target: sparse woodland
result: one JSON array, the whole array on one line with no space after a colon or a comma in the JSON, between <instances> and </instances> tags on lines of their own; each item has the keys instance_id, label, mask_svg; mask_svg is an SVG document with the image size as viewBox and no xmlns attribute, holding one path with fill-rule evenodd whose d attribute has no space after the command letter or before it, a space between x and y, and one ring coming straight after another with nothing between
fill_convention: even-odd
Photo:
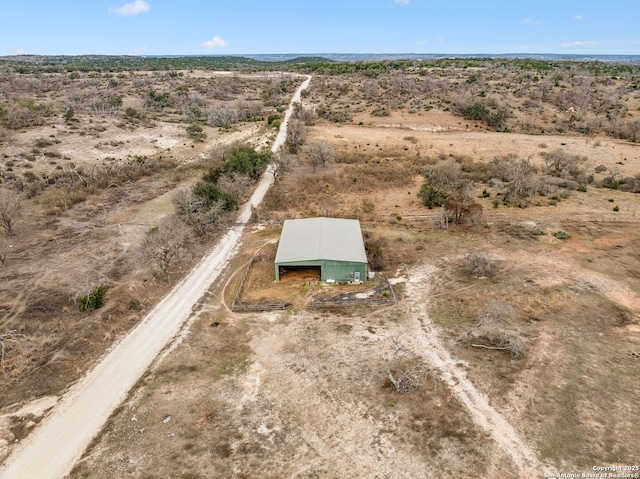
<instances>
[{"instance_id":1,"label":"sparse woodland","mask_svg":"<svg viewBox=\"0 0 640 479\"><path fill-rule=\"evenodd\" d=\"M640 65L593 62L479 59L342 63L321 60L268 65L229 58L220 69L236 69L231 75L213 75L204 59L151 59L143 66L135 59L31 59L18 63L0 59L0 363L1 409L31 398L59 394L123 334L135 325L227 228L263 173L273 174L274 184L251 219L261 227L251 232L224 285L214 285L195 330L147 380L139 414L147 435L132 430L131 410L115 414L94 453L71 477L112 477L122 461L109 456L109 450L152 451L160 459L151 466L126 465L141 477L166 477L179 470L182 477L206 477L214 469L231 478L231 463L249 478L267 454L275 475L287 475L288 444L312 444L305 430L331 430L328 424L272 395L269 404L250 399L239 409L227 399L249 394L236 388L251 374L281 383L276 389L298 393L306 410L340 411L339 424L359 424L370 445L369 432L350 412L367 410L366 424L387 427L375 444L389 444L416 463L436 463L455 472L474 470L510 478L514 466L496 453L421 353L415 309L427 310L445 345L479 390L509 418L544 462L576 466L620 462L640 452L629 440L637 414L637 336L640 267L638 221L640 197ZM370 269L397 280L398 305L386 310L305 312L306 295L323 293L320 286L308 283L296 290L290 317L267 322L222 309L243 265L252 257L268 292L274 290L272 261L281 220L309 216L357 217L362 224ZM300 78L267 70L312 73L312 84L294 110L285 147L273 156L269 148ZM180 405L180 433L160 450L153 438L167 438L155 401L172 411L165 397ZM15 419L0 437L10 444L30 432L23 420ZM588 393L616 387L620 394L611 400ZM269 376L252 363L253 355L280 374ZM421 281L418 297L407 295L409 280ZM176 400L176 390L192 388L198 392ZM450 454L463 458L458 466L448 466ZM362 475L373 471L358 463ZM429 275L415 273L428 265Z\"/></svg>"}]
</instances>

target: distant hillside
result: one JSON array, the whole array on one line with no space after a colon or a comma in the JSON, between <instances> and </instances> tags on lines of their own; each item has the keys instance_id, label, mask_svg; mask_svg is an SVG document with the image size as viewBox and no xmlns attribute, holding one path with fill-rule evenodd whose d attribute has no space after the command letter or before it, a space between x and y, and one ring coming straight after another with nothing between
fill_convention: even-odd
<instances>
[{"instance_id":1,"label":"distant hillside","mask_svg":"<svg viewBox=\"0 0 640 479\"><path fill-rule=\"evenodd\" d=\"M314 73L336 74L360 72L368 76L374 76L389 70L403 70L409 68L422 68L432 65L446 66L453 63L470 66L480 66L490 62L505 62L524 69L546 70L553 65L582 63L601 73L616 74L623 70L636 72L640 63L640 55L568 55L546 54L505 54L501 55L487 54L464 55L420 54L324 54L318 55L296 54L259 54L261 55L195 56L114 56L108 55L52 56L32 55L0 56L0 67L10 68L18 73L45 72L95 71L116 72L135 70L166 71L173 70L262 71L284 70Z\"/></svg>"},{"instance_id":2,"label":"distant hillside","mask_svg":"<svg viewBox=\"0 0 640 479\"><path fill-rule=\"evenodd\" d=\"M122 56L96 55L65 56L18 55L0 57L0 64L12 66L19 72L27 72L32 70L59 71L94 71L98 70L113 71L140 70L183 70L194 69L217 70L238 70L243 69L264 70L277 68L281 65L299 65L313 63L328 63L332 60L315 56L289 56L275 57L268 59L258 59L242 56Z\"/></svg>"}]
</instances>

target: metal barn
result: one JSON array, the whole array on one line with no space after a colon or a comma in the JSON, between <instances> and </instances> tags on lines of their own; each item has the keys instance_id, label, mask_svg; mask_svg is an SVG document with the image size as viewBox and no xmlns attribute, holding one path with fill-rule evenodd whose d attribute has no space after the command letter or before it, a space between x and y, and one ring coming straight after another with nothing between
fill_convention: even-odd
<instances>
[{"instance_id":1,"label":"metal barn","mask_svg":"<svg viewBox=\"0 0 640 479\"><path fill-rule=\"evenodd\" d=\"M324 218L306 218L308 219L285 220L275 260L275 279L279 282L281 272L305 268L320 268L320 280L342 282L365 281L367 273L367 260L359 221L350 219Z\"/></svg>"}]
</instances>

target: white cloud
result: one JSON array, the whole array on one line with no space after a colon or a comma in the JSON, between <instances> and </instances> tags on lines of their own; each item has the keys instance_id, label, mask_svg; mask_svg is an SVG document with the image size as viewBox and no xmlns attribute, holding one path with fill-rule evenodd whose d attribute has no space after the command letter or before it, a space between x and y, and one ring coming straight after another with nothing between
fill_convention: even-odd
<instances>
[{"instance_id":1,"label":"white cloud","mask_svg":"<svg viewBox=\"0 0 640 479\"><path fill-rule=\"evenodd\" d=\"M11 49L11 52L16 55L21 55L25 53L25 49L21 48L15 48Z\"/></svg>"},{"instance_id":2,"label":"white cloud","mask_svg":"<svg viewBox=\"0 0 640 479\"><path fill-rule=\"evenodd\" d=\"M149 48L145 45L144 45L140 47L139 47L134 50L137 53L143 53L147 51L148 49Z\"/></svg>"},{"instance_id":3,"label":"white cloud","mask_svg":"<svg viewBox=\"0 0 640 479\"><path fill-rule=\"evenodd\" d=\"M424 45L428 43L428 40L426 39L420 39L415 42L416 45L421 46L419 45Z\"/></svg>"},{"instance_id":4,"label":"white cloud","mask_svg":"<svg viewBox=\"0 0 640 479\"><path fill-rule=\"evenodd\" d=\"M578 14L576 14L574 18L577 20L581 20L583 19L582 15Z\"/></svg>"},{"instance_id":5,"label":"white cloud","mask_svg":"<svg viewBox=\"0 0 640 479\"><path fill-rule=\"evenodd\" d=\"M408 5L410 2L410 0L394 0L394 2L398 5Z\"/></svg>"},{"instance_id":6,"label":"white cloud","mask_svg":"<svg viewBox=\"0 0 640 479\"><path fill-rule=\"evenodd\" d=\"M533 48L532 45L528 44L525 44L521 46L521 49L524 50L531 50Z\"/></svg>"},{"instance_id":7,"label":"white cloud","mask_svg":"<svg viewBox=\"0 0 640 479\"><path fill-rule=\"evenodd\" d=\"M596 45L596 41L576 41L572 42L567 42L560 45L564 48L575 47L580 47Z\"/></svg>"},{"instance_id":8,"label":"white cloud","mask_svg":"<svg viewBox=\"0 0 640 479\"><path fill-rule=\"evenodd\" d=\"M526 18L522 20L522 23L526 25L539 25L541 22L530 18Z\"/></svg>"},{"instance_id":9,"label":"white cloud","mask_svg":"<svg viewBox=\"0 0 640 479\"><path fill-rule=\"evenodd\" d=\"M224 47L228 46L228 42L222 38L217 36L214 36L211 40L201 43L199 47L205 50L212 50L219 47Z\"/></svg>"},{"instance_id":10,"label":"white cloud","mask_svg":"<svg viewBox=\"0 0 640 479\"><path fill-rule=\"evenodd\" d=\"M108 13L113 13L124 17L137 15L148 12L152 6L144 0L134 0L133 2L127 3L118 8L110 8Z\"/></svg>"}]
</instances>

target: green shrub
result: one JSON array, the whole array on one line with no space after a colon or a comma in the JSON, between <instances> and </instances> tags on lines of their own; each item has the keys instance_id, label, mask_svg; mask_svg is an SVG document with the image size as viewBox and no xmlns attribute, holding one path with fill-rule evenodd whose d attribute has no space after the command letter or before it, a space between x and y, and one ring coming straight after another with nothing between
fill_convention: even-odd
<instances>
[{"instance_id":1,"label":"green shrub","mask_svg":"<svg viewBox=\"0 0 640 479\"><path fill-rule=\"evenodd\" d=\"M564 240L568 239L572 236L568 232L561 230L554 232L554 236L559 239Z\"/></svg>"},{"instance_id":2,"label":"green shrub","mask_svg":"<svg viewBox=\"0 0 640 479\"><path fill-rule=\"evenodd\" d=\"M171 105L171 101L169 93L164 92L162 93L154 90L150 90L148 94L148 99L150 104L156 108L161 110Z\"/></svg>"},{"instance_id":3,"label":"green shrub","mask_svg":"<svg viewBox=\"0 0 640 479\"><path fill-rule=\"evenodd\" d=\"M84 312L89 310L98 309L104 306L104 297L106 293L106 286L100 285L95 288L90 292L88 296L83 296L78 298L78 302L80 311Z\"/></svg>"},{"instance_id":4,"label":"green shrub","mask_svg":"<svg viewBox=\"0 0 640 479\"><path fill-rule=\"evenodd\" d=\"M386 107L378 107L373 110L371 114L372 116L381 117L386 117L391 115Z\"/></svg>"},{"instance_id":5,"label":"green shrub","mask_svg":"<svg viewBox=\"0 0 640 479\"><path fill-rule=\"evenodd\" d=\"M233 195L222 191L218 185L214 183L204 181L196 184L193 188L193 194L202 200L207 208L211 207L215 202L222 201L224 204L224 209L227 211L232 211L236 209L238 201Z\"/></svg>"},{"instance_id":6,"label":"green shrub","mask_svg":"<svg viewBox=\"0 0 640 479\"><path fill-rule=\"evenodd\" d=\"M229 173L238 173L246 175L256 181L268 165L271 159L272 154L270 150L266 149L258 153L254 148L249 145L242 145L234 147L224 165L224 172Z\"/></svg>"},{"instance_id":7,"label":"green shrub","mask_svg":"<svg viewBox=\"0 0 640 479\"><path fill-rule=\"evenodd\" d=\"M332 122L339 123L344 123L350 121L351 117L348 112L344 111L339 111L333 110L322 106L317 109L317 113L320 117Z\"/></svg>"},{"instance_id":8,"label":"green shrub","mask_svg":"<svg viewBox=\"0 0 640 479\"><path fill-rule=\"evenodd\" d=\"M619 206L617 205L616 204L613 208L614 213L615 212L618 212L619 210Z\"/></svg>"},{"instance_id":9,"label":"green shrub","mask_svg":"<svg viewBox=\"0 0 640 479\"><path fill-rule=\"evenodd\" d=\"M125 116L129 119L135 119L140 117L140 114L135 108L131 107L127 107L125 111Z\"/></svg>"},{"instance_id":10,"label":"green shrub","mask_svg":"<svg viewBox=\"0 0 640 479\"><path fill-rule=\"evenodd\" d=\"M427 208L431 209L435 206L442 206L447 198L446 193L436 188L428 183L424 183L421 187L417 195L421 200L422 198L423 203Z\"/></svg>"},{"instance_id":11,"label":"green shrub","mask_svg":"<svg viewBox=\"0 0 640 479\"><path fill-rule=\"evenodd\" d=\"M490 111L482 102L477 102L463 109L463 117L468 120L474 120L487 121L491 115Z\"/></svg>"},{"instance_id":12,"label":"green shrub","mask_svg":"<svg viewBox=\"0 0 640 479\"><path fill-rule=\"evenodd\" d=\"M207 135L202 126L198 122L194 122L185 129L189 135L193 140L201 142L205 139Z\"/></svg>"}]
</instances>

